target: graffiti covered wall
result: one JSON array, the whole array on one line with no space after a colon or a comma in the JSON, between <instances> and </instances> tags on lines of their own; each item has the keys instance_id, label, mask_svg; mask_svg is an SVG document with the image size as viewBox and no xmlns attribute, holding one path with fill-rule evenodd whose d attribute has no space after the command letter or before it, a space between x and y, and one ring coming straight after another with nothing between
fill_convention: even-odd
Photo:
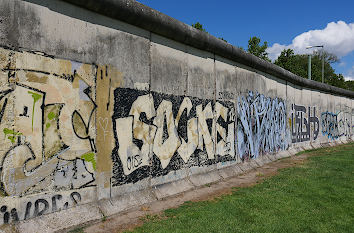
<instances>
[{"instance_id":1,"label":"graffiti covered wall","mask_svg":"<svg viewBox=\"0 0 354 233\"><path fill-rule=\"evenodd\" d=\"M337 139L342 136L350 137L352 134L352 129L351 120L352 116L350 112L343 112L341 111L336 114L331 112L326 111L321 114L321 119L322 133L327 136L331 139Z\"/></svg>"},{"instance_id":2,"label":"graffiti covered wall","mask_svg":"<svg viewBox=\"0 0 354 233\"><path fill-rule=\"evenodd\" d=\"M332 113L327 111L322 113L319 119L316 115L316 107L293 104L289 108L283 99L269 97L257 92L250 91L245 95L233 97L233 101L225 101L167 94L152 91L118 87L120 83L113 85L111 79L121 75L112 68L59 59L31 52L1 49L1 94L0 98L1 142L1 194L4 200L9 197L23 198L31 195L49 193L45 196L25 200L15 205L3 204L0 209L2 214L1 223L8 223L24 220L71 207L82 202L81 191L96 185L97 156L104 152L108 153L111 165L110 187L118 187L125 184L133 184L143 179L164 176L174 171L194 167L204 167L229 161L237 164L266 155L272 155L285 150L299 142L316 141L320 132L332 140L345 136L349 138L352 134L351 113L347 112ZM104 89L106 97L98 93L100 101L96 101L96 91L101 89L96 84L108 86L108 93ZM114 142L110 147L109 141Z\"/></svg>"},{"instance_id":3,"label":"graffiti covered wall","mask_svg":"<svg viewBox=\"0 0 354 233\"><path fill-rule=\"evenodd\" d=\"M114 121L113 128L115 132L116 147L112 155L114 163L113 174L116 185L128 182L134 182L149 176L158 176L165 175L169 172L187 166L205 166L224 161L235 160L235 152L234 148L235 142L234 130L235 114L233 103L227 102L222 102L183 96L173 96L159 93L120 88L115 90L115 105L113 117Z\"/></svg>"},{"instance_id":4,"label":"graffiti covered wall","mask_svg":"<svg viewBox=\"0 0 354 233\"><path fill-rule=\"evenodd\" d=\"M275 153L281 150L286 150L289 145L289 134L287 128L287 118L286 103L282 100L277 98L272 99L261 94L250 91L247 97L242 96L238 98L237 114L238 112L237 133L237 145L239 156L244 159L246 157L255 158L264 153Z\"/></svg>"},{"instance_id":5,"label":"graffiti covered wall","mask_svg":"<svg viewBox=\"0 0 354 233\"><path fill-rule=\"evenodd\" d=\"M96 220L142 204L179 193L205 184L223 179L284 156L289 156L301 150L354 140L354 95L321 87L310 80L304 84L287 73L279 73L272 65L245 54L237 55L237 48L226 50L232 45L219 41L211 47L226 52L235 52L227 56L189 44L188 40L198 38L207 45L215 40L208 35L196 36L199 32L185 25L188 30L181 38L190 38L183 42L163 36L164 30L159 33L111 18L98 17L97 13L70 4L62 5L53 0L43 1L0 1L1 16L0 22L0 231L3 224L21 223L51 216L61 228L68 226L59 221L66 216L78 224L84 221ZM155 12L160 17L165 17L151 9L147 11L137 10L133 13ZM74 213L78 216L85 216L82 220L65 213ZM96 214L91 218L86 217L91 213ZM123 8L116 12L126 12Z\"/></svg>"},{"instance_id":6,"label":"graffiti covered wall","mask_svg":"<svg viewBox=\"0 0 354 233\"><path fill-rule=\"evenodd\" d=\"M21 210L4 205L0 209L3 216L2 221L5 223L22 220L41 215L48 212L66 208L73 203L78 203L81 199L80 193L74 190L78 190L95 185L96 156L95 125L95 88L96 66L57 59L50 57L27 52L18 52L4 49L0 49L1 72L0 77L0 128L1 132L0 136L1 148L0 161L1 195L5 197L22 197L37 193L73 190L70 195L71 201L62 201L63 197L60 193L54 196L48 200L41 198L33 202L27 202L25 209ZM62 202L62 206L58 207L57 200Z\"/></svg>"},{"instance_id":7,"label":"graffiti covered wall","mask_svg":"<svg viewBox=\"0 0 354 233\"><path fill-rule=\"evenodd\" d=\"M318 136L319 132L319 120L317 116L316 118L316 107L311 108L311 107L306 108L305 106L300 105L292 104L291 111L291 115L289 120L291 127L292 143L303 142L310 141L310 139L316 140ZM312 111L312 116L311 114Z\"/></svg>"}]
</instances>

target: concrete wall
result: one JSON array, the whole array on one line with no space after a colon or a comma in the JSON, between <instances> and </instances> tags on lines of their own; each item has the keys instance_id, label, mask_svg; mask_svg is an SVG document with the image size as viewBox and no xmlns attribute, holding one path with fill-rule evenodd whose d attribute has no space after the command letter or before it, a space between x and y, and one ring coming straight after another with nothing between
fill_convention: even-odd
<instances>
[{"instance_id":1,"label":"concrete wall","mask_svg":"<svg viewBox=\"0 0 354 233\"><path fill-rule=\"evenodd\" d=\"M194 45L193 40L183 41L179 34L173 39L159 29L133 22L140 13L132 12L125 22L90 11L62 1L32 1L2 0L0 4L0 176L0 229L7 230L15 228L23 232L53 231L114 214L127 209L235 175L246 170L305 149L346 142L354 139L354 93L305 80L247 54L238 51L232 56L227 51L229 45L225 43L225 57L217 46L200 49L215 39L178 22L169 26L181 25L197 35L202 45ZM146 8L132 1L123 1L129 5L121 8L123 16L129 9ZM165 17L160 13L147 9L152 13ZM107 6L114 1L106 0Z\"/></svg>"}]
</instances>

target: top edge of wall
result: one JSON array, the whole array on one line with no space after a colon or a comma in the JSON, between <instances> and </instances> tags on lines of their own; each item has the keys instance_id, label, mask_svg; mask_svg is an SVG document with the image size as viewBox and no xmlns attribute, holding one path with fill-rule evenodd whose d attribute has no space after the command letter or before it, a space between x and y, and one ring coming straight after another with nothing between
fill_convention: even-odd
<instances>
[{"instance_id":1,"label":"top edge of wall","mask_svg":"<svg viewBox=\"0 0 354 233\"><path fill-rule=\"evenodd\" d=\"M261 59L209 34L196 29L186 24L160 12L133 0L61 0L111 18L119 20L144 29L151 32L196 48L210 52L247 66L269 74L297 85L307 88L311 88L326 92L354 98L354 92L315 81L306 79L296 75L276 65Z\"/></svg>"}]
</instances>

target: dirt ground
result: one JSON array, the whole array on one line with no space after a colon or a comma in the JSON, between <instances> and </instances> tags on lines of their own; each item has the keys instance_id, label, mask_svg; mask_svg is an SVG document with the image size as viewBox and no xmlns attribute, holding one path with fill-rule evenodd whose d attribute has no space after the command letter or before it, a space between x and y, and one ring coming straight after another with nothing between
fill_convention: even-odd
<instances>
[{"instance_id":1,"label":"dirt ground","mask_svg":"<svg viewBox=\"0 0 354 233\"><path fill-rule=\"evenodd\" d=\"M187 201L196 201L211 200L219 196L231 194L232 190L235 191L234 187L249 187L261 182L266 178L277 174L279 168L280 169L303 164L309 155L307 154L302 154L298 156L294 156L269 163L261 167L253 169L245 173L238 176L225 179L216 183L205 185L193 190L188 191L180 194L137 207L124 212L117 215L111 216L101 222L90 225L83 228L84 232L90 233L113 232L121 232L127 230L131 230L138 226L142 225L144 217L148 215L159 215L165 210L171 208L176 208Z\"/></svg>"}]
</instances>

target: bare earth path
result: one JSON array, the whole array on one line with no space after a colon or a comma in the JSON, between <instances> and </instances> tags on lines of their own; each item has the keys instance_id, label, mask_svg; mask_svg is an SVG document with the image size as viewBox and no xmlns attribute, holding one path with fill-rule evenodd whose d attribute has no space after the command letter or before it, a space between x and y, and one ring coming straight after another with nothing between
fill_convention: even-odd
<instances>
[{"instance_id":1,"label":"bare earth path","mask_svg":"<svg viewBox=\"0 0 354 233\"><path fill-rule=\"evenodd\" d=\"M110 217L103 221L83 228L83 231L88 233L111 232L121 232L125 230L129 230L143 224L143 217L149 215L156 215L161 213L165 210L171 208L175 208L187 201L197 201L210 200L223 195L227 195L231 193L231 191L238 187L246 187L254 185L261 182L266 178L275 175L279 169L300 165L304 163L309 154L304 153L300 155L278 160L267 164L261 167L249 171L241 175L225 179L221 181L179 194L175 196L153 202L154 203L147 204ZM73 232L83 232L78 230Z\"/></svg>"}]
</instances>

